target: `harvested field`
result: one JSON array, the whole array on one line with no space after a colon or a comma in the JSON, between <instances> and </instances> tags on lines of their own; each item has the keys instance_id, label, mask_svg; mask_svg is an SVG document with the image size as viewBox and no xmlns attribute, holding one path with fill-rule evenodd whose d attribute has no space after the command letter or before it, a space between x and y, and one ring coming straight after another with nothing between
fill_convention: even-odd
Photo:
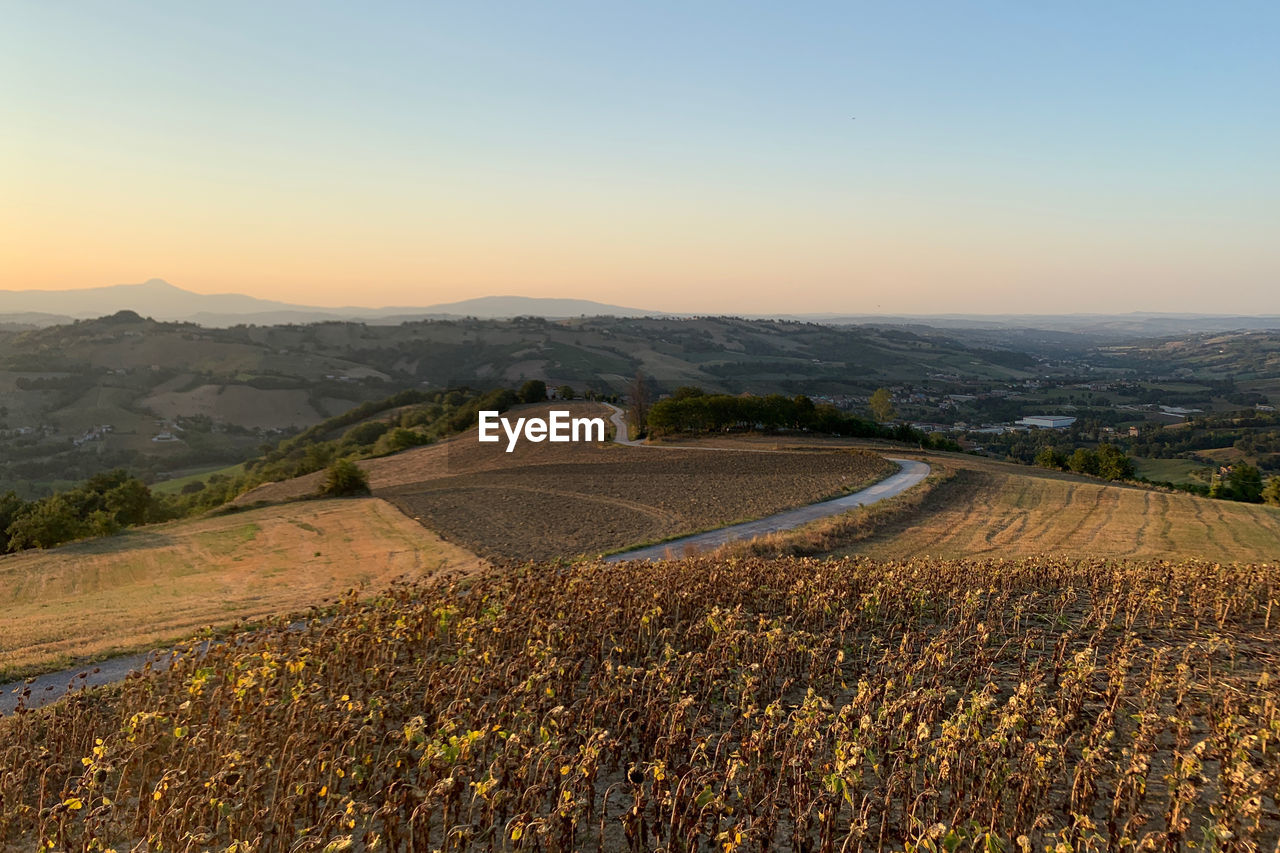
<instances>
[{"instance_id":1,"label":"harvested field","mask_svg":"<svg viewBox=\"0 0 1280 853\"><path fill-rule=\"evenodd\" d=\"M522 444L511 455L492 445L481 445L472 432L439 444L361 463L376 496L385 498L430 529L483 555L521 560L548 559L600 553L756 518L861 488L892 473L895 466L875 454L839 447L775 452L625 447L609 443L572 445ZM299 498L315 491L320 474L263 486L240 497L238 503ZM577 404L575 414L607 413L603 407ZM546 406L522 410L519 414L546 412Z\"/></svg>"},{"instance_id":2,"label":"harvested field","mask_svg":"<svg viewBox=\"0 0 1280 853\"><path fill-rule=\"evenodd\" d=\"M443 541L379 499L314 501L211 518L154 526L46 551L21 553L0 558L0 587L5 593L0 650L0 680L149 648L191 635L202 628L300 611L362 585L379 590L398 577L423 578L442 571L472 571L482 562L474 555Z\"/></svg>"},{"instance_id":3,"label":"harvested field","mask_svg":"<svg viewBox=\"0 0 1280 853\"><path fill-rule=\"evenodd\" d=\"M949 457L937 461L957 468L954 479L940 485L917 510L898 518L889 518L875 535L835 552L884 558L996 556L1019 557L1042 553L1069 554L1079 556L1197 558L1223 562L1280 561L1280 509L1121 486L1007 464Z\"/></svg>"}]
</instances>

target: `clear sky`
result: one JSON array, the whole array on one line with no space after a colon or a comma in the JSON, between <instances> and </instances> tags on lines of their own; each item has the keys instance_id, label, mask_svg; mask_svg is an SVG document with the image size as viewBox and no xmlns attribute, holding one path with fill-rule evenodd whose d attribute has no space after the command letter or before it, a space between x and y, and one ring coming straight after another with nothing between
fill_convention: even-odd
<instances>
[{"instance_id":1,"label":"clear sky","mask_svg":"<svg viewBox=\"0 0 1280 853\"><path fill-rule=\"evenodd\" d=\"M1273 2L697 2L229 2L31 2L5 2L0 53L0 289L65 289L163 278L181 287L324 305L419 305L493 294L576 297L679 312L1013 312L1145 310L1280 313L1280 4Z\"/></svg>"}]
</instances>

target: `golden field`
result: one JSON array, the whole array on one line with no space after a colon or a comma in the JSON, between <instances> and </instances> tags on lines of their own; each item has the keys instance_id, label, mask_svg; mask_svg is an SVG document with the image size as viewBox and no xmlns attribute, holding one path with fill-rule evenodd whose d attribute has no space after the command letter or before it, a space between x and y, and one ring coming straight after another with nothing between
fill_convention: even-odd
<instances>
[{"instance_id":1,"label":"golden field","mask_svg":"<svg viewBox=\"0 0 1280 853\"><path fill-rule=\"evenodd\" d=\"M129 651L137 651L193 634L205 626L219 626L299 611L357 587L381 589L400 576L420 578L438 573L471 571L482 563L475 555L442 540L379 499L308 501L204 519L153 526L49 550L0 557L0 589L5 589L6 605L0 637L0 675L14 677Z\"/></svg>"}]
</instances>

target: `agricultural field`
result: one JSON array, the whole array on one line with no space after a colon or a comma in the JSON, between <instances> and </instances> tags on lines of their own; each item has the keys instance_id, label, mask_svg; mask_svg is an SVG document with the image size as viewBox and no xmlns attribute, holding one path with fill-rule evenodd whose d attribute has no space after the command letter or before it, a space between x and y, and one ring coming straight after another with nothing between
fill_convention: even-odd
<instances>
[{"instance_id":1,"label":"agricultural field","mask_svg":"<svg viewBox=\"0 0 1280 853\"><path fill-rule=\"evenodd\" d=\"M600 461L513 468L463 475L376 492L448 539L484 554L518 560L597 554L752 519L862 488L892 472L893 466L878 456L857 452L751 454L698 452L656 453L649 449L617 448Z\"/></svg>"},{"instance_id":2,"label":"agricultural field","mask_svg":"<svg viewBox=\"0 0 1280 853\"><path fill-rule=\"evenodd\" d=\"M1208 485L1213 468L1205 464L1191 459L1177 458L1139 458L1133 459L1137 476L1155 482L1166 483Z\"/></svg>"},{"instance_id":3,"label":"agricultural field","mask_svg":"<svg viewBox=\"0 0 1280 853\"><path fill-rule=\"evenodd\" d=\"M225 385L205 384L188 391L166 391L155 393L141 400L139 405L163 418L171 419L196 416L212 417L249 428L266 429L300 428L318 423L326 417L326 413L317 410L312 404L310 392L302 388L285 390L265 390L243 385Z\"/></svg>"},{"instance_id":4,"label":"agricultural field","mask_svg":"<svg viewBox=\"0 0 1280 853\"><path fill-rule=\"evenodd\" d=\"M381 500L316 501L137 529L114 536L61 547L0 557L0 589L4 589L5 605L0 636L0 681L122 653L143 650L194 634L204 628L299 612L358 587L378 591L400 577L422 578L437 572L473 572L481 563L476 556L430 533Z\"/></svg>"},{"instance_id":5,"label":"agricultural field","mask_svg":"<svg viewBox=\"0 0 1280 853\"><path fill-rule=\"evenodd\" d=\"M1222 562L1280 561L1280 509L1104 483L1096 480L971 457L937 455L928 459L933 464L954 469L954 478L942 484L916 510L897 519L888 519L877 533L838 552L884 558L994 556L1012 558L1047 553L1107 557L1197 558Z\"/></svg>"},{"instance_id":6,"label":"agricultural field","mask_svg":"<svg viewBox=\"0 0 1280 853\"><path fill-rule=\"evenodd\" d=\"M438 444L361 462L373 491L448 540L486 556L516 560L570 558L644 544L759 517L860 489L892 473L895 467L877 454L837 447L779 452L656 449L603 443L587 445L522 444L510 455L497 446L479 444L474 430ZM315 493L322 472L252 490L236 500L240 505L293 499ZM575 414L606 414L608 410L595 404L572 404ZM544 406L519 409L519 416L546 412Z\"/></svg>"},{"instance_id":7,"label":"agricultural field","mask_svg":"<svg viewBox=\"0 0 1280 853\"><path fill-rule=\"evenodd\" d=\"M1276 795L1280 772L1280 671L1276 564L1229 567L1200 562L1069 560L698 560L654 564L530 566L455 583L402 586L375 600L345 602L332 621L256 633L177 660L170 670L0 721L0 837L15 849L416 850L1188 850L1272 850L1280 837Z\"/></svg>"}]
</instances>

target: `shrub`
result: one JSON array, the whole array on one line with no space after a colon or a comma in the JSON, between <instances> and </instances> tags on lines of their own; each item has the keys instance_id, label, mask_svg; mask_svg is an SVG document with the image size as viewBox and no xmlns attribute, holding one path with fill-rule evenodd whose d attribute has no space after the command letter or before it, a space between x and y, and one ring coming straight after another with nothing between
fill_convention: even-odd
<instances>
[{"instance_id":1,"label":"shrub","mask_svg":"<svg viewBox=\"0 0 1280 853\"><path fill-rule=\"evenodd\" d=\"M369 494L370 490L365 472L349 459L339 459L330 465L326 470L325 476L320 488L320 494L328 496L345 496Z\"/></svg>"},{"instance_id":2,"label":"shrub","mask_svg":"<svg viewBox=\"0 0 1280 853\"><path fill-rule=\"evenodd\" d=\"M522 403L535 403L547 400L546 383L540 380L529 380L522 385L519 392L519 398Z\"/></svg>"}]
</instances>

